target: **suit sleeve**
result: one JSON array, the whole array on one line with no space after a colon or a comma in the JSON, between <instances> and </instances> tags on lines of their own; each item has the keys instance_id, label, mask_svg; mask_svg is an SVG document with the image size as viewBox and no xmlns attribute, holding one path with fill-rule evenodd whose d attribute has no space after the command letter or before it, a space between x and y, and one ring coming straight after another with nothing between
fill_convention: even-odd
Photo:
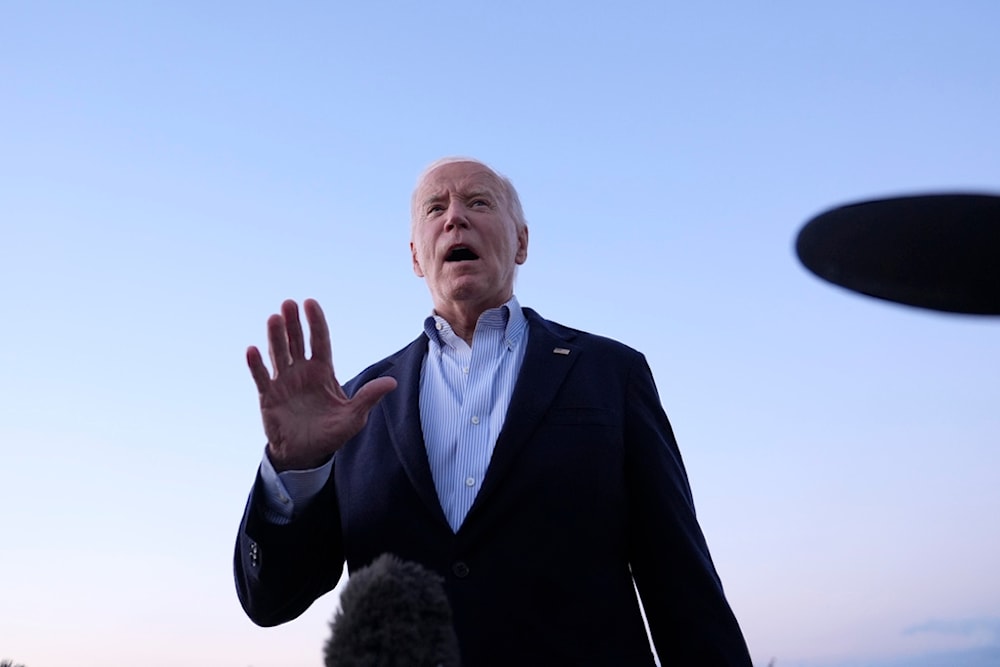
<instances>
[{"instance_id":1,"label":"suit sleeve","mask_svg":"<svg viewBox=\"0 0 1000 667\"><path fill-rule=\"evenodd\" d=\"M266 518L261 479L259 475L248 500L237 539L234 557L234 572L238 596L247 615L260 626L274 626L298 617L319 597L334 588L342 573L344 559L340 525L332 474L321 491L293 521L283 524L273 523Z\"/></svg>"},{"instance_id":2,"label":"suit sleeve","mask_svg":"<svg viewBox=\"0 0 1000 667\"><path fill-rule=\"evenodd\" d=\"M653 642L663 665L698 665L706 667L751 667L752 663L741 631L727 600L696 517L690 486L681 456L670 425L661 405L650 370L644 358L638 356L629 373L625 410L626 471L629 497L629 547L631 568L648 620Z\"/></svg>"}]
</instances>

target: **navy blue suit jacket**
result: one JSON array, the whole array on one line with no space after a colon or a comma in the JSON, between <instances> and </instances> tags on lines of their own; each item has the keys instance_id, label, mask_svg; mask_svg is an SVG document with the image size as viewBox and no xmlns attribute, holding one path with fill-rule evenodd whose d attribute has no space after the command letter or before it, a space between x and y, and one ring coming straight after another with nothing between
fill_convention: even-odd
<instances>
[{"instance_id":1,"label":"navy blue suit jacket","mask_svg":"<svg viewBox=\"0 0 1000 667\"><path fill-rule=\"evenodd\" d=\"M452 531L439 504L423 442L418 409L419 377L428 342L424 335L399 352L371 366L344 387L350 393L376 376L391 375L400 385L374 408L363 431L335 455L332 475L320 495L289 525L270 525L251 492L237 542L235 564L238 594L246 612L259 625L275 625L294 618L337 584L345 558L351 572L386 552L423 564L444 577L465 665L653 665L635 588L640 592L656 648L663 665L751 666L743 636L727 602L697 520L683 463L644 356L620 343L551 323L525 308L529 323L528 345L507 415L479 494L457 534Z\"/></svg>"}]
</instances>

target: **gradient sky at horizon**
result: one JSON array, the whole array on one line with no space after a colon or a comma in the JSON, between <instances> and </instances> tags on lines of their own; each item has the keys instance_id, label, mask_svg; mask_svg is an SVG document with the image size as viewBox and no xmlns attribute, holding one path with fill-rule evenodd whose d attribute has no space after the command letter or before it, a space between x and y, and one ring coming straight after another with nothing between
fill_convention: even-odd
<instances>
[{"instance_id":1,"label":"gradient sky at horizon","mask_svg":"<svg viewBox=\"0 0 1000 667\"><path fill-rule=\"evenodd\" d=\"M407 256L409 193L421 168L441 155L476 155L510 177L520 190L532 236L516 289L520 302L555 320L620 340L646 353L684 454L703 528L756 664L780 667L983 667L1000 664L1000 319L943 315L876 301L820 282L798 264L792 249L798 227L825 208L871 197L950 190L1000 193L1000 5L986 0L811 3L662 2L352 3L68 3L16 0L0 4L0 295L7 314L0 332L0 427L5 472L0 489L0 654L30 667L168 665L303 667L318 665L336 599L328 595L295 622L268 631L253 626L239 608L230 574L233 539L264 443L244 349L265 343L264 322L284 298L316 297L329 315L337 374L344 380L417 336L431 303Z\"/></svg>"}]
</instances>

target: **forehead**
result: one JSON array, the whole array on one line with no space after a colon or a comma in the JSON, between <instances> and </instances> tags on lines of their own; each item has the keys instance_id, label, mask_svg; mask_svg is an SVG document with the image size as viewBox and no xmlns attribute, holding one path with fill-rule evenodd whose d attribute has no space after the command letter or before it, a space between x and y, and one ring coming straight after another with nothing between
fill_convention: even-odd
<instances>
[{"instance_id":1,"label":"forehead","mask_svg":"<svg viewBox=\"0 0 1000 667\"><path fill-rule=\"evenodd\" d=\"M449 192L487 192L500 196L503 192L503 186L501 181L493 171L483 165L475 162L456 162L442 165L433 169L424 176L418 185L416 192L419 199L443 195Z\"/></svg>"}]
</instances>

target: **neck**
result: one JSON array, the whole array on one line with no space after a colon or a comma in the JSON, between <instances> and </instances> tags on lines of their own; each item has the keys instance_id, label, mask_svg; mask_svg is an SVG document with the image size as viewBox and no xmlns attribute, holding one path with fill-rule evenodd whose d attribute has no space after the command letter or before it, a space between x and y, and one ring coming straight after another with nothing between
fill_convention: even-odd
<instances>
[{"instance_id":1,"label":"neck","mask_svg":"<svg viewBox=\"0 0 1000 667\"><path fill-rule=\"evenodd\" d=\"M475 330L480 316L489 309L500 307L510 299L512 295L498 303L494 303L489 305L475 304L464 302L441 304L435 304L434 313L448 322L455 334L461 338L471 347Z\"/></svg>"}]
</instances>

